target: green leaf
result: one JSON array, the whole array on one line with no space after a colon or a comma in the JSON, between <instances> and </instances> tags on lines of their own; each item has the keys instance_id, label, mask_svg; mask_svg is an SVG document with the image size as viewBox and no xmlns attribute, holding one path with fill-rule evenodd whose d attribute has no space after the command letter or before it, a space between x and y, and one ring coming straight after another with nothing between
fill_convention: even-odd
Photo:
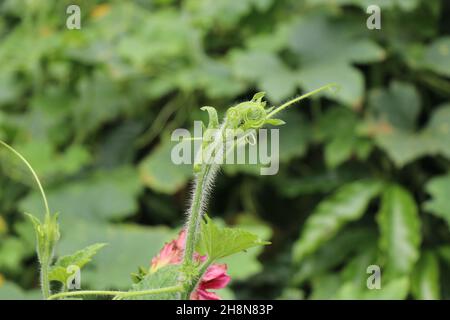
<instances>
[{"instance_id":1,"label":"green leaf","mask_svg":"<svg viewBox=\"0 0 450 320\"><path fill-rule=\"evenodd\" d=\"M321 276L316 277L311 280L312 293L310 297L311 300L325 300L334 299L336 293L339 289L341 282L340 276L337 274L326 274Z\"/></svg>"},{"instance_id":2,"label":"green leaf","mask_svg":"<svg viewBox=\"0 0 450 320\"><path fill-rule=\"evenodd\" d=\"M443 76L450 77L450 37L447 36L436 39L430 44L426 50L424 55L423 62L424 67L439 74Z\"/></svg>"},{"instance_id":3,"label":"green leaf","mask_svg":"<svg viewBox=\"0 0 450 320\"><path fill-rule=\"evenodd\" d=\"M347 223L358 219L363 215L371 199L379 193L381 186L379 182L368 180L362 180L344 185L330 197L322 201L306 221L301 236L294 245L293 253L294 261L299 262L306 256L317 250L322 244L331 238Z\"/></svg>"},{"instance_id":4,"label":"green leaf","mask_svg":"<svg viewBox=\"0 0 450 320\"><path fill-rule=\"evenodd\" d=\"M215 108L213 107L207 106L205 106L199 109L206 111L208 112L209 118L208 129L217 129L219 126L219 122L217 112Z\"/></svg>"},{"instance_id":5,"label":"green leaf","mask_svg":"<svg viewBox=\"0 0 450 320\"><path fill-rule=\"evenodd\" d=\"M382 9L400 9L403 11L410 11L415 9L419 4L421 0L379 0L375 3ZM374 4L373 0L338 0L334 1L324 0L305 0L310 5L326 5L334 7L338 6L351 5L358 6L364 10L366 10L368 6Z\"/></svg>"},{"instance_id":6,"label":"green leaf","mask_svg":"<svg viewBox=\"0 0 450 320\"><path fill-rule=\"evenodd\" d=\"M44 222L42 222L37 218L30 214L26 214L32 222L34 229L36 237L36 245L38 257L41 263L51 263L51 260L55 246L60 238L60 230L58 222L58 218L59 214L57 213L49 216L45 215Z\"/></svg>"},{"instance_id":7,"label":"green leaf","mask_svg":"<svg viewBox=\"0 0 450 320\"><path fill-rule=\"evenodd\" d=\"M420 111L420 97L417 91L413 85L396 81L392 81L388 90L375 89L371 91L369 98L369 105L374 117L379 121L386 121L391 125L397 129L404 130L415 130L417 118Z\"/></svg>"},{"instance_id":8,"label":"green leaf","mask_svg":"<svg viewBox=\"0 0 450 320\"><path fill-rule=\"evenodd\" d=\"M243 16L248 15L252 10L254 8L259 11L266 11L275 0L244 0L237 2L231 2L227 0L205 0L201 1L193 0L188 0L186 6L196 21L201 22L206 27L213 28L213 26L227 29L235 27L235 26Z\"/></svg>"},{"instance_id":9,"label":"green leaf","mask_svg":"<svg viewBox=\"0 0 450 320\"><path fill-rule=\"evenodd\" d=\"M171 159L171 151L175 143L169 141L165 141L159 145L145 158L142 161L139 165L141 179L146 186L151 188L156 191L168 194L173 194L186 184L192 175L192 166L183 164L179 165L174 164ZM190 143L188 140L186 143Z\"/></svg>"},{"instance_id":10,"label":"green leaf","mask_svg":"<svg viewBox=\"0 0 450 320\"><path fill-rule=\"evenodd\" d=\"M305 65L314 65L317 67L325 62L339 62L348 65L352 63L366 63L380 61L385 58L385 51L376 43L363 34L364 30L360 28L360 21L352 19L331 19L325 14L320 12L301 16L292 25L291 35L289 44L293 51L299 54Z\"/></svg>"},{"instance_id":11,"label":"green leaf","mask_svg":"<svg viewBox=\"0 0 450 320\"><path fill-rule=\"evenodd\" d=\"M384 285L382 284L381 289L375 289L371 290L367 289L361 289L355 284L350 282L343 285L337 294L337 299L352 300L358 299L361 300L402 300L406 298L408 294L410 283L409 285L409 280L407 277L403 277L391 281Z\"/></svg>"},{"instance_id":12,"label":"green leaf","mask_svg":"<svg viewBox=\"0 0 450 320\"><path fill-rule=\"evenodd\" d=\"M258 259L258 257L265 248L261 246L257 246L244 251L246 252L239 253L223 258L218 262L227 264L228 275L232 278L232 281L243 280L262 271L263 267L262 263ZM240 215L237 219L236 227L242 228L255 234L261 239L267 241L272 237L272 231L269 225L259 220L253 218L248 215ZM220 296L223 297L222 290Z\"/></svg>"},{"instance_id":13,"label":"green leaf","mask_svg":"<svg viewBox=\"0 0 450 320\"><path fill-rule=\"evenodd\" d=\"M47 140L40 140L34 139L28 143L17 146L18 151L31 163L32 163L35 170L40 173L41 176L48 179L63 174L69 175L75 173L90 161L90 155L86 149L79 145L75 145L71 146L62 152L57 152L52 144Z\"/></svg>"},{"instance_id":14,"label":"green leaf","mask_svg":"<svg viewBox=\"0 0 450 320\"><path fill-rule=\"evenodd\" d=\"M266 92L258 92L252 97L251 101L259 103L263 102L262 101L262 100L266 94Z\"/></svg>"},{"instance_id":15,"label":"green leaf","mask_svg":"<svg viewBox=\"0 0 450 320\"><path fill-rule=\"evenodd\" d=\"M84 269L82 273L81 286L100 290L113 289L124 289L129 287L130 281L129 274L136 270L136 266L150 266L152 257L156 255L164 244L173 238L174 232L165 227L151 226L153 227L128 224L112 224L96 223L91 221L66 219L61 222L64 235L57 248L57 255L67 255L76 251L81 247L88 246L93 243L108 243L108 246L102 249L89 264L89 267Z\"/></svg>"},{"instance_id":16,"label":"green leaf","mask_svg":"<svg viewBox=\"0 0 450 320\"><path fill-rule=\"evenodd\" d=\"M10 236L5 238L1 237L0 248L0 270L5 271L17 273L18 272L22 272L22 260L29 255L29 251L22 240L18 238Z\"/></svg>"},{"instance_id":17,"label":"green leaf","mask_svg":"<svg viewBox=\"0 0 450 320\"><path fill-rule=\"evenodd\" d=\"M308 65L298 71L295 78L304 91L311 91L328 83L337 83L339 86L339 90L333 91L325 91L316 95L317 98L322 95L328 98L339 102L354 109L358 109L361 108L363 102L364 88L364 78L362 73L357 68L338 62L326 62L326 63L315 65L314 64Z\"/></svg>"},{"instance_id":18,"label":"green leaf","mask_svg":"<svg viewBox=\"0 0 450 320\"><path fill-rule=\"evenodd\" d=\"M267 93L268 98L275 102L280 102L285 99L294 94L297 86L294 74L281 60L278 56L272 53L260 51L233 51L230 55L231 62L234 74L239 79L257 84L258 88Z\"/></svg>"},{"instance_id":19,"label":"green leaf","mask_svg":"<svg viewBox=\"0 0 450 320\"><path fill-rule=\"evenodd\" d=\"M409 290L410 286L410 280L406 277L402 277L393 280L384 285L379 289L367 290L364 295L364 299L371 300L401 300L405 299L408 295Z\"/></svg>"},{"instance_id":20,"label":"green leaf","mask_svg":"<svg viewBox=\"0 0 450 320\"><path fill-rule=\"evenodd\" d=\"M264 122L267 124L271 124L269 125L277 126L284 125L286 122L280 119L269 119Z\"/></svg>"},{"instance_id":21,"label":"green leaf","mask_svg":"<svg viewBox=\"0 0 450 320\"><path fill-rule=\"evenodd\" d=\"M360 108L363 102L364 94L364 78L362 73L351 64L355 63L366 63L383 60L386 54L383 49L365 35L360 27L360 22L353 19L331 19L322 12L300 16L292 25L289 42L289 46L297 55L302 67L296 73L296 79L303 89L309 91L328 83L338 83L342 89L332 94L327 91L324 95L354 108Z\"/></svg>"},{"instance_id":22,"label":"green leaf","mask_svg":"<svg viewBox=\"0 0 450 320\"><path fill-rule=\"evenodd\" d=\"M238 228L218 227L206 214L201 224L201 229L200 238L197 247L197 251L201 254L206 254L212 261L232 255L256 246L270 244L270 242L261 240L258 236L250 232Z\"/></svg>"},{"instance_id":23,"label":"green leaf","mask_svg":"<svg viewBox=\"0 0 450 320\"><path fill-rule=\"evenodd\" d=\"M370 229L364 228L348 228L339 233L321 246L315 253L305 257L299 265L292 279L292 283L297 286L302 284L309 279L313 279L320 278L328 272L333 272L337 266L341 265L346 261L356 252L364 251L370 248L370 244L376 241L376 235Z\"/></svg>"},{"instance_id":24,"label":"green leaf","mask_svg":"<svg viewBox=\"0 0 450 320\"><path fill-rule=\"evenodd\" d=\"M427 300L439 300L440 296L439 263L437 255L433 252L429 251L424 251L421 256L413 272L412 277L412 293L416 299Z\"/></svg>"},{"instance_id":25,"label":"green leaf","mask_svg":"<svg viewBox=\"0 0 450 320\"><path fill-rule=\"evenodd\" d=\"M399 168L410 162L418 158L428 155L441 155L450 158L450 105L447 104L440 107L433 113L431 118L426 127L422 131L416 132L401 130L394 128L388 124L383 122L373 125L372 131L374 132L376 143L387 152L390 157Z\"/></svg>"},{"instance_id":26,"label":"green leaf","mask_svg":"<svg viewBox=\"0 0 450 320\"><path fill-rule=\"evenodd\" d=\"M0 300L38 300L42 299L42 293L38 290L30 290L26 291L14 283L8 281L0 284Z\"/></svg>"},{"instance_id":27,"label":"green leaf","mask_svg":"<svg viewBox=\"0 0 450 320\"><path fill-rule=\"evenodd\" d=\"M427 183L425 187L426 190L433 198L425 203L425 208L432 213L437 216L442 218L447 221L448 226L450 227L450 200L449 196L450 192L450 174L434 178Z\"/></svg>"},{"instance_id":28,"label":"green leaf","mask_svg":"<svg viewBox=\"0 0 450 320\"><path fill-rule=\"evenodd\" d=\"M135 170L130 167L122 167L112 171L98 171L82 180L77 181L75 180L51 189L47 189L47 197L53 208L59 212L63 213L62 218L63 219L69 216L94 221L104 221L126 217L134 213L137 209L137 204L135 199L140 191L140 184ZM38 212L42 206L39 194L34 193L21 201L20 206L21 210L28 212Z\"/></svg>"},{"instance_id":29,"label":"green leaf","mask_svg":"<svg viewBox=\"0 0 450 320\"><path fill-rule=\"evenodd\" d=\"M380 237L379 244L382 251L386 257L385 267L389 276L401 276L410 274L419 257L419 248L421 240L420 223L417 206L412 196L407 190L400 186L392 184L386 187L383 192L380 212L378 213L377 220L380 230Z\"/></svg>"},{"instance_id":30,"label":"green leaf","mask_svg":"<svg viewBox=\"0 0 450 320\"><path fill-rule=\"evenodd\" d=\"M58 281L66 285L68 277L72 274L67 272L67 268L72 265L79 267L80 269L89 262L90 262L93 256L102 248L107 244L98 243L100 244L95 244L78 251L71 255L67 255L59 258L56 262L51 268L49 274L49 280Z\"/></svg>"},{"instance_id":31,"label":"green leaf","mask_svg":"<svg viewBox=\"0 0 450 320\"><path fill-rule=\"evenodd\" d=\"M137 284L134 284L130 292L144 290L157 289L177 285L179 281L179 273L180 265L169 265L159 269L156 272L147 274L142 281ZM167 293L147 295L136 296L128 298L128 300L177 300L181 297L179 292L174 292L172 293Z\"/></svg>"},{"instance_id":32,"label":"green leaf","mask_svg":"<svg viewBox=\"0 0 450 320\"><path fill-rule=\"evenodd\" d=\"M348 108L336 106L334 106L319 119L317 129L317 135L320 140L325 140L325 160L328 167L335 168L350 158L355 155L359 158L365 159L371 150L372 145L367 138L358 136L357 127L359 121L356 113Z\"/></svg>"}]
</instances>

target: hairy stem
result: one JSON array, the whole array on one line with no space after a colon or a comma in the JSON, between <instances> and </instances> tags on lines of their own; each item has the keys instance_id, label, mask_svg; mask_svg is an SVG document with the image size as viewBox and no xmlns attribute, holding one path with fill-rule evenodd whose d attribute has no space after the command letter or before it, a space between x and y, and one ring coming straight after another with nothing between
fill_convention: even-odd
<instances>
[{"instance_id":1,"label":"hairy stem","mask_svg":"<svg viewBox=\"0 0 450 320\"><path fill-rule=\"evenodd\" d=\"M175 286L165 287L163 288L151 289L139 291L134 291L130 292L122 293L116 296L117 299L129 298L130 297L146 295L150 295L175 292L180 292L184 290L184 287L181 285L177 285Z\"/></svg>"},{"instance_id":2,"label":"hairy stem","mask_svg":"<svg viewBox=\"0 0 450 320\"><path fill-rule=\"evenodd\" d=\"M192 293L197 287L199 284L205 273L209 267L213 262L213 260L209 259L207 261L203 263L198 272L188 283L184 283L184 291L182 297L183 300L189 300Z\"/></svg>"},{"instance_id":3,"label":"hairy stem","mask_svg":"<svg viewBox=\"0 0 450 320\"><path fill-rule=\"evenodd\" d=\"M207 172L207 166L205 165L202 170L199 174L196 181L195 188L193 196L192 203L187 222L185 251L184 252L183 265L187 266L193 262L193 257L195 249L197 228L201 215L203 192L205 179Z\"/></svg>"},{"instance_id":4,"label":"hairy stem","mask_svg":"<svg viewBox=\"0 0 450 320\"><path fill-rule=\"evenodd\" d=\"M47 298L47 300L53 300L61 298L79 296L97 295L98 296L116 296L122 293L126 293L127 292L117 291L73 291L71 292L64 292L52 295Z\"/></svg>"},{"instance_id":5,"label":"hairy stem","mask_svg":"<svg viewBox=\"0 0 450 320\"><path fill-rule=\"evenodd\" d=\"M17 151L12 147L6 143L0 140L0 145L4 146L8 150L21 160L25 165L31 173L37 185L41 195L44 204L45 210L45 222L49 222L51 218L50 215L50 211L46 195L38 176L29 162ZM47 253L43 255L40 259L41 268L40 272L41 288L44 299L46 299L51 295L49 278L48 274L51 260L51 255L49 254L53 248L47 248Z\"/></svg>"},{"instance_id":6,"label":"hairy stem","mask_svg":"<svg viewBox=\"0 0 450 320\"><path fill-rule=\"evenodd\" d=\"M49 272L49 259L44 259L47 261L41 261L41 272L40 276L41 282L41 288L44 300L48 299L50 297L51 293L50 289Z\"/></svg>"},{"instance_id":7,"label":"hairy stem","mask_svg":"<svg viewBox=\"0 0 450 320\"><path fill-rule=\"evenodd\" d=\"M208 141L203 141L202 148L198 151L200 156L204 155L204 146L211 151L212 159L202 160L201 170L196 175L196 181L191 204L188 214L186 229L186 238L181 273L181 280L185 289L183 298L188 299L212 261L205 263L197 273L193 269L195 266L194 256L195 248L197 243L199 227L202 216L202 211L206 204L211 185L213 181L218 168L223 162L227 153L231 151L234 147L245 141L251 134L246 134L238 139L236 142L233 141L231 148L227 150L224 146L224 139L226 131L229 127L236 129L236 123L241 126L240 121L248 121L245 114L242 114L240 119L233 116L229 122L227 117L210 141L210 136L205 133L202 138L208 137ZM265 116L262 122L258 124L257 128L262 127L265 121L293 104L320 92L337 86L334 84L329 84L291 100L283 104ZM210 123L208 129L215 128L217 121L217 115L214 111L215 118L214 123L210 113ZM243 105L241 104L233 108Z\"/></svg>"},{"instance_id":8,"label":"hairy stem","mask_svg":"<svg viewBox=\"0 0 450 320\"><path fill-rule=\"evenodd\" d=\"M187 289L183 298L187 300L196 284L195 279L190 273L191 268L194 264L194 255L195 249L198 239L199 227L202 216L202 211L205 206L208 197L209 187L212 183L219 164L224 155L224 150L223 141L224 133L227 127L227 122L226 119L217 131L212 142L208 147L209 149L214 151L210 159L202 159L203 164L201 170L196 176L195 188L193 194L191 205L188 214L186 230L186 240L182 265L183 281ZM198 151L203 153L203 147Z\"/></svg>"},{"instance_id":9,"label":"hairy stem","mask_svg":"<svg viewBox=\"0 0 450 320\"><path fill-rule=\"evenodd\" d=\"M120 297L121 299L134 296L149 295L157 294L174 292L178 292L183 290L183 286L172 286L168 287L153 289L138 291L131 291L133 292L125 291L100 291L96 290L90 291L80 291L64 292L52 295L47 298L49 300L53 300L61 298L79 296L87 296L91 295L100 296L113 296Z\"/></svg>"}]
</instances>

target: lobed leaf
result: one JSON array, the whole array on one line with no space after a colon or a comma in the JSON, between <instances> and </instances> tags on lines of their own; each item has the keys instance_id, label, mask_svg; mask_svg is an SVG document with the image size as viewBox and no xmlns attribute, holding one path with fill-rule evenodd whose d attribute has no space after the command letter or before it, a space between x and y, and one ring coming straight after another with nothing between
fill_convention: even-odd
<instances>
[{"instance_id":1,"label":"lobed leaf","mask_svg":"<svg viewBox=\"0 0 450 320\"><path fill-rule=\"evenodd\" d=\"M223 258L256 246L270 244L270 242L261 240L258 236L250 232L236 228L218 227L206 214L201 224L201 232L197 247L197 251L201 254L206 254L211 261Z\"/></svg>"},{"instance_id":2,"label":"lobed leaf","mask_svg":"<svg viewBox=\"0 0 450 320\"><path fill-rule=\"evenodd\" d=\"M147 274L141 282L134 284L130 292L135 291L148 290L153 289L157 289L177 285L179 281L178 281L180 265L169 265L159 269L156 272ZM176 300L180 298L180 292L172 292L170 293L166 293L146 295L135 296L127 298L126 300Z\"/></svg>"},{"instance_id":3,"label":"lobed leaf","mask_svg":"<svg viewBox=\"0 0 450 320\"><path fill-rule=\"evenodd\" d=\"M82 268L88 263L99 250L103 248L106 244L102 243L98 243L90 246L78 251L73 254L60 257L56 262L51 268L49 274L49 281L58 281L66 285L68 279L72 274L67 271L68 267L73 265Z\"/></svg>"}]
</instances>

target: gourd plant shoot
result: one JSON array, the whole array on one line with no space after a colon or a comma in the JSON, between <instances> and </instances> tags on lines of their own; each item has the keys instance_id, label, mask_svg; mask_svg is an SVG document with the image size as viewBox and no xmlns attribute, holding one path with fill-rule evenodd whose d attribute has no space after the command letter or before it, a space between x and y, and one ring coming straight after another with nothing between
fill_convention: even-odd
<instances>
[{"instance_id":1,"label":"gourd plant shoot","mask_svg":"<svg viewBox=\"0 0 450 320\"><path fill-rule=\"evenodd\" d=\"M44 203L45 213L43 221L30 214L26 214L32 221L36 235L36 248L40 266L40 280L43 299L62 299L71 297L110 296L117 299L220 299L215 293L206 290L223 288L231 280L226 273L226 265L216 263L223 258L256 246L270 244L252 233L241 229L217 226L205 213L215 177L224 156L232 149L245 145L248 141L248 135L245 135L226 147L219 144L228 130L240 129L245 132L250 129L258 129L267 124L277 126L285 123L281 120L273 117L289 106L319 92L336 87L332 83L291 100L278 107L266 108L263 91L258 93L249 101L243 102L227 109L223 122L219 123L216 108L203 106L202 110L207 111L209 116L209 122L202 138L202 147L196 156L204 156L207 150L215 150L208 156L214 161L195 162L194 167L195 181L185 226L177 239L167 244L153 260L149 269L141 268L132 277L134 283L129 291L71 291L68 282L72 274L69 269L74 266L80 269L89 262L92 258L105 244L96 244L67 256L59 257L54 263L54 250L60 237L58 221L58 214L51 213L45 193L38 176L28 161L16 150L1 140L2 145L20 159L27 167L35 180ZM52 288L56 288L56 284L51 286L51 282L59 283L58 293L52 293Z\"/></svg>"}]
</instances>

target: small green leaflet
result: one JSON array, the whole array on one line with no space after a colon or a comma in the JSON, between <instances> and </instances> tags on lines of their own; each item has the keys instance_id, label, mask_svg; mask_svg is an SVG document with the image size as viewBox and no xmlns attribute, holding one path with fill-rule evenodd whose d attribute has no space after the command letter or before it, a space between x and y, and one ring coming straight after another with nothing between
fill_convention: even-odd
<instances>
[{"instance_id":1,"label":"small green leaflet","mask_svg":"<svg viewBox=\"0 0 450 320\"><path fill-rule=\"evenodd\" d=\"M280 119L267 119L265 122L265 124L269 124L275 126L277 126L284 125L286 122Z\"/></svg>"},{"instance_id":2,"label":"small green leaflet","mask_svg":"<svg viewBox=\"0 0 450 320\"><path fill-rule=\"evenodd\" d=\"M90 262L93 256L102 248L107 244L102 243L98 243L87 247L74 253L74 254L61 257L57 260L54 266L52 266L50 271L49 276L50 281L58 281L66 285L66 282L69 276L73 275L67 271L67 267L74 265L80 268L80 269L89 262Z\"/></svg>"},{"instance_id":3,"label":"small green leaflet","mask_svg":"<svg viewBox=\"0 0 450 320\"><path fill-rule=\"evenodd\" d=\"M177 285L179 281L178 281L180 265L169 265L159 269L156 272L147 274L139 283L133 285L131 291L139 291L146 290L163 288L172 286ZM179 300L180 294L179 292L172 292L170 293L151 294L145 295L135 296L127 298L126 300Z\"/></svg>"},{"instance_id":4,"label":"small green leaflet","mask_svg":"<svg viewBox=\"0 0 450 320\"><path fill-rule=\"evenodd\" d=\"M203 106L205 107L199 108L203 111L207 111L209 116L208 130L209 129L217 129L219 126L219 122L217 112L215 108L213 107L207 106Z\"/></svg>"},{"instance_id":5,"label":"small green leaflet","mask_svg":"<svg viewBox=\"0 0 450 320\"><path fill-rule=\"evenodd\" d=\"M267 245L271 243L269 242L261 240L258 236L250 232L237 228L219 227L206 215L205 215L201 225L201 232L200 239L197 245L197 251L201 254L206 254L210 260L215 260L223 258L259 245Z\"/></svg>"},{"instance_id":6,"label":"small green leaflet","mask_svg":"<svg viewBox=\"0 0 450 320\"><path fill-rule=\"evenodd\" d=\"M58 241L60 237L59 227L58 220L58 213L51 215L46 215L43 222L34 216L30 214L26 213L33 225L35 231L36 237L36 244L38 257L41 263L51 259L53 249Z\"/></svg>"}]
</instances>

